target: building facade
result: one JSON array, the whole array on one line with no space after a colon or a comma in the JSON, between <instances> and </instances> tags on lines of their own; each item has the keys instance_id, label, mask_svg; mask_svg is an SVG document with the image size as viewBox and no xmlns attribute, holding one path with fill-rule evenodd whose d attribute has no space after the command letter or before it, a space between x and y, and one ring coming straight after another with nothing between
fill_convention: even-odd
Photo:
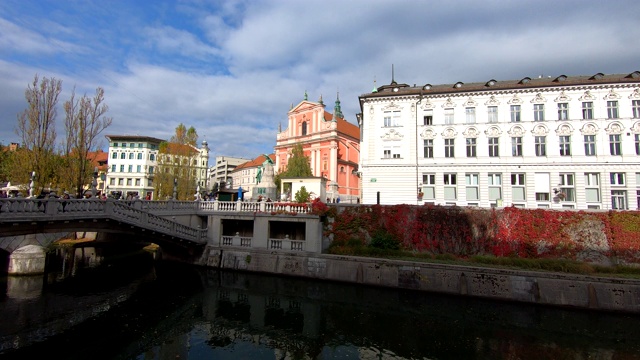
<instances>
[{"instance_id":1,"label":"building facade","mask_svg":"<svg viewBox=\"0 0 640 360\"><path fill-rule=\"evenodd\" d=\"M250 161L246 161L238 166L231 172L232 184L233 188L243 187L241 188L246 191L245 200L254 200L261 195L266 198L266 195L255 191L254 190L260 183L258 176L264 172L264 164L268 161L275 162L275 154L263 154Z\"/></svg>"},{"instance_id":2,"label":"building facade","mask_svg":"<svg viewBox=\"0 0 640 360\"><path fill-rule=\"evenodd\" d=\"M164 140L156 138L144 136L126 135L106 135L109 143L108 169L105 181L106 185L105 190L108 194L118 194L123 197L130 193L135 193L141 198L155 199L153 179L157 169L157 162L159 146Z\"/></svg>"},{"instance_id":3,"label":"building facade","mask_svg":"<svg viewBox=\"0 0 640 360\"><path fill-rule=\"evenodd\" d=\"M210 178L208 189L211 189L215 183L221 184L222 183L234 185L233 184L234 181L231 174L235 168L241 164L245 163L250 160L243 158L224 156L217 156L215 159L215 164L209 168L209 180Z\"/></svg>"},{"instance_id":4,"label":"building facade","mask_svg":"<svg viewBox=\"0 0 640 360\"><path fill-rule=\"evenodd\" d=\"M310 160L312 175L316 177L323 177L327 179L327 186L326 193L330 201L335 201L340 198L344 202L350 202L355 203L360 201L360 194L358 172L358 164L360 156L360 132L357 126L345 120L341 110L339 97L336 100L333 114L326 111L322 98L317 102L308 101L305 93L305 99L288 112L288 125L284 131L279 130L276 138L275 155L275 172L281 172L285 170L293 149L298 144L302 145L304 153Z\"/></svg>"},{"instance_id":5,"label":"building facade","mask_svg":"<svg viewBox=\"0 0 640 360\"><path fill-rule=\"evenodd\" d=\"M118 194L125 197L129 194L138 195L141 199L158 200L158 195L155 190L154 181L158 171L159 161L159 147L165 140L146 136L128 135L106 135L109 142L108 169L105 180L106 185L105 190L108 194ZM204 191L208 182L208 166L209 150L207 142L203 140L201 148L188 145L190 152L194 154L188 158L188 165L194 177L194 193L198 185ZM162 192L162 197L172 194L172 188Z\"/></svg>"},{"instance_id":6,"label":"building facade","mask_svg":"<svg viewBox=\"0 0 640 360\"><path fill-rule=\"evenodd\" d=\"M386 204L430 204L486 207L509 206L532 208L614 209L640 209L640 71L628 74L610 75L541 77L507 81L490 80L486 82L411 86L393 81L359 97L361 109L358 119L362 133L360 170L362 175L363 202Z\"/></svg>"}]
</instances>

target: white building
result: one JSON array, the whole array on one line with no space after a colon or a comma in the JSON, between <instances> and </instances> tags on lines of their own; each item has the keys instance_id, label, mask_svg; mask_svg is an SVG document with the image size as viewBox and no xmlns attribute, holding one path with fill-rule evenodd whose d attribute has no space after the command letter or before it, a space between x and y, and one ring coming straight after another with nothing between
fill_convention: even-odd
<instances>
[{"instance_id":1,"label":"white building","mask_svg":"<svg viewBox=\"0 0 640 360\"><path fill-rule=\"evenodd\" d=\"M117 190L123 197L130 193L136 193L142 198L154 199L154 189L153 182L154 174L157 169L157 160L159 144L165 140L146 136L124 135L106 135L109 143L108 169L106 177L106 192L110 193Z\"/></svg>"},{"instance_id":2,"label":"white building","mask_svg":"<svg viewBox=\"0 0 640 360\"><path fill-rule=\"evenodd\" d=\"M215 182L216 183L220 184L224 182L226 184L233 183L232 174L231 174L236 167L248 161L248 159L242 158L233 157L225 156L217 156L215 159L215 164L209 168L209 175L210 179L208 188L212 188Z\"/></svg>"},{"instance_id":3,"label":"white building","mask_svg":"<svg viewBox=\"0 0 640 360\"><path fill-rule=\"evenodd\" d=\"M362 112L358 117L361 133L360 170L364 203L397 204L432 204L487 207L498 206L514 206L531 208L622 209L639 209L640 201L640 71L629 74L611 75L541 77L507 81L490 80L486 82L411 86L393 81L359 97Z\"/></svg>"},{"instance_id":4,"label":"white building","mask_svg":"<svg viewBox=\"0 0 640 360\"><path fill-rule=\"evenodd\" d=\"M237 189L239 187L247 191L245 198L255 200L260 194L254 194L254 190L259 184L257 179L258 173L262 173L264 166L263 164L267 161L267 155L271 162L275 162L275 154L268 154L270 155L263 154L250 161L246 161L236 167L230 174L232 187Z\"/></svg>"},{"instance_id":5,"label":"white building","mask_svg":"<svg viewBox=\"0 0 640 360\"><path fill-rule=\"evenodd\" d=\"M107 193L120 192L121 196L126 197L128 193L137 194L142 199L156 199L154 187L154 178L158 168L159 145L166 140L146 136L128 135L107 135L109 146L108 169L105 181ZM196 154L189 162L196 178L197 185L204 189L207 184L207 174L209 154L208 142L204 141L199 149L190 145L185 145L195 150Z\"/></svg>"}]
</instances>

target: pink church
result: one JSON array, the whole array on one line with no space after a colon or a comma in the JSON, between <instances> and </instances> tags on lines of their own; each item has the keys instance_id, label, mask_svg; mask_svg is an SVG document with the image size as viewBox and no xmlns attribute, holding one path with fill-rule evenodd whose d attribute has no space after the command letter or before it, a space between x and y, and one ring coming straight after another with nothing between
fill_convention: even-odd
<instances>
[{"instance_id":1,"label":"pink church","mask_svg":"<svg viewBox=\"0 0 640 360\"><path fill-rule=\"evenodd\" d=\"M356 203L360 201L360 180L358 173L360 132L359 127L345 120L340 108L339 96L335 101L334 114L327 112L321 96L318 102L308 101L306 92L305 99L288 112L288 126L283 132L280 128L276 140L275 153L276 161L275 168L277 172L286 169L288 159L294 146L298 143L302 144L305 155L309 158L313 176L327 178L327 196L330 201L337 201L349 203Z\"/></svg>"}]
</instances>

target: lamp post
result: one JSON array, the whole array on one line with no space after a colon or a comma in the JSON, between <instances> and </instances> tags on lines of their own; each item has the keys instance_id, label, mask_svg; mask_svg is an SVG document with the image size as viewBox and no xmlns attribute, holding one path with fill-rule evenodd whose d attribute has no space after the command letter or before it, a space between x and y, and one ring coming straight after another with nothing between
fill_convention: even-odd
<instances>
[{"instance_id":1,"label":"lamp post","mask_svg":"<svg viewBox=\"0 0 640 360\"><path fill-rule=\"evenodd\" d=\"M173 195L173 200L176 200L177 194L177 178L174 178Z\"/></svg>"},{"instance_id":2,"label":"lamp post","mask_svg":"<svg viewBox=\"0 0 640 360\"><path fill-rule=\"evenodd\" d=\"M96 167L95 166L93 174L93 178L92 182L91 187L92 198L95 198L97 194L97 186L98 168Z\"/></svg>"},{"instance_id":3,"label":"lamp post","mask_svg":"<svg viewBox=\"0 0 640 360\"><path fill-rule=\"evenodd\" d=\"M34 197L35 179L35 175L36 175L35 171L32 171L30 180L29 193L29 197L32 198Z\"/></svg>"}]
</instances>

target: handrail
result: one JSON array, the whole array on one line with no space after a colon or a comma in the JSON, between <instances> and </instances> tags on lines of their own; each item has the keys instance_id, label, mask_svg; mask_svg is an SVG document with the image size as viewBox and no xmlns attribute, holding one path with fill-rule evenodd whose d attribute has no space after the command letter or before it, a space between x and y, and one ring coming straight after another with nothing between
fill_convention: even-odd
<instances>
[{"instance_id":1,"label":"handrail","mask_svg":"<svg viewBox=\"0 0 640 360\"><path fill-rule=\"evenodd\" d=\"M206 242L206 229L193 228L159 216L134 207L138 204L125 201L88 199L41 199L19 198L0 199L0 221L7 220L15 221L24 220L38 220L86 218L104 217L125 222L143 228L149 229L195 242L200 243ZM184 207L178 204L178 208Z\"/></svg>"}]
</instances>

